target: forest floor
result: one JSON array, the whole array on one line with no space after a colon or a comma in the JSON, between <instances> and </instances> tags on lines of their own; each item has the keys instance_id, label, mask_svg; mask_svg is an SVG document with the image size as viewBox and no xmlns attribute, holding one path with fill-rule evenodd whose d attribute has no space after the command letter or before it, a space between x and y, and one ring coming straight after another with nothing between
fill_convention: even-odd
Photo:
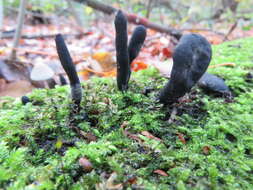
<instances>
[{"instance_id":1,"label":"forest floor","mask_svg":"<svg viewBox=\"0 0 253 190\"><path fill-rule=\"evenodd\" d=\"M111 77L116 75L115 66L116 66L115 57L115 47L114 43L115 38L113 24L113 17L108 16L102 19L109 22L101 21L91 22L89 26L82 28L74 24L75 20L62 17L52 20L52 23L47 25L43 24L33 25L26 20L23 30L23 34L27 37L20 40L20 45L17 51L18 60L17 64L23 65L27 65L31 68L38 63L46 64L54 68L56 81L57 81L57 75L64 72L60 65L56 51L54 40L54 36L59 33L65 35L68 47L79 72L79 76L82 81L88 80L93 75ZM176 43L169 35L154 31L148 29L147 37L141 52L132 65L132 70L137 71L146 68L151 65L157 68L164 75L169 75L172 67L172 55L173 49ZM222 23L217 23L212 30L200 30L206 26L196 25L192 26L191 30L184 32L192 32L199 33L206 37L212 45L223 43L223 41L238 39L239 38L253 36L253 27L244 30L239 27L235 28L229 33L234 24ZM0 97L5 96L19 97L33 90L36 86L30 84L30 82L24 81L9 82L0 77ZM12 49L12 39L14 32L10 33L11 38L5 38L0 40L0 62L4 59L8 59ZM4 31L10 31L15 29L15 19L11 18L6 18L4 24ZM129 38L135 26L129 23L128 28ZM215 33L215 30L220 31Z\"/></svg>"},{"instance_id":2,"label":"forest floor","mask_svg":"<svg viewBox=\"0 0 253 190\"><path fill-rule=\"evenodd\" d=\"M208 72L215 74L224 79L232 92L232 97L221 97L206 93L196 86L190 92L185 102L175 105L178 111L176 116L172 122L168 122L172 107L164 107L156 101L157 94L168 79L162 77L156 68L152 67L134 73L130 81L128 92L123 94L117 90L115 78L92 77L82 83L83 91L83 99L81 103L81 113L74 115L70 113L69 86L58 86L54 89L36 89L28 95L31 102L23 106L20 99L8 98L2 98L0 106L0 188L7 189L101 189L175 189L179 190L192 189L253 189L253 179L252 175L253 169L253 81L252 77L253 67L253 38L246 38L213 46L213 53L212 66L229 62L233 66L215 67L209 68Z\"/></svg>"}]
</instances>

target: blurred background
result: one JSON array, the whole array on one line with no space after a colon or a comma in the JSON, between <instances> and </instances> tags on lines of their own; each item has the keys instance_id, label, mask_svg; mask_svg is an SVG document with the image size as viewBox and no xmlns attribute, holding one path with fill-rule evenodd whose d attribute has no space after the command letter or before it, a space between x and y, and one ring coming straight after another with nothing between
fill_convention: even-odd
<instances>
[{"instance_id":1,"label":"blurred background","mask_svg":"<svg viewBox=\"0 0 253 190\"><path fill-rule=\"evenodd\" d=\"M115 67L114 26L113 22L115 13L118 9L122 9L127 16L129 22L128 26L129 38L136 24L144 24L148 29L148 35L141 53L132 66L132 70L137 71L152 65L158 68L162 74L168 77L172 66L171 56L180 36L185 33L193 32L203 34L213 45L240 38L253 36L253 0L247 0L175 0L94 0L45 0L41 1L35 0L0 0L0 96L9 96L18 97L30 92L35 88L53 88L61 83L60 78L65 76L57 56L54 41L55 35L59 33L63 34L67 44L81 80L88 80L91 76L112 77L116 74Z\"/></svg>"}]
</instances>

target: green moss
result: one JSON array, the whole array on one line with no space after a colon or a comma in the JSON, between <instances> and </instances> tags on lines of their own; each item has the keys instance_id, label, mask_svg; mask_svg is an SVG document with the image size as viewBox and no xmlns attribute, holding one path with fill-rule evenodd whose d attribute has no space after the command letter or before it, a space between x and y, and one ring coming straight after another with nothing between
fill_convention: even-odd
<instances>
[{"instance_id":1,"label":"green moss","mask_svg":"<svg viewBox=\"0 0 253 190\"><path fill-rule=\"evenodd\" d=\"M130 90L123 94L117 90L115 80L108 78L93 78L87 82L83 83L84 94L81 106L81 113L70 117L70 109L69 86L59 87L52 90L35 90L27 96L33 101L23 106L18 99L5 98L0 105L0 188L9 189L92 189L108 185L109 176L116 171L115 184L123 184L126 189L136 188L151 189L249 189L253 189L253 110L253 83L247 82L245 77L247 73L253 71L253 38L247 38L214 46L214 52L212 64L217 64L229 62L236 63L235 67L220 67L208 70L225 79L235 96L232 102L228 102L223 98L205 95L202 91L196 87L192 90L190 97L193 101L179 106L179 115L174 123L170 124L166 121L171 110L163 107L156 102L157 93L166 81L158 73L154 68L134 73L130 83ZM86 173L79 165L78 159L82 157L86 157L92 164L94 169L90 173ZM148 138L141 133L147 130L153 135L161 139L161 141ZM86 138L81 138L73 129L73 125L81 130ZM163 170L169 176L162 176L153 172L158 169ZM97 137L96 141L89 142L90 134ZM130 184L131 178L137 178L137 184ZM146 95L144 92L147 87L152 91ZM178 137L182 135L186 142L182 139ZM89 118L85 120L86 112Z\"/></svg>"}]
</instances>

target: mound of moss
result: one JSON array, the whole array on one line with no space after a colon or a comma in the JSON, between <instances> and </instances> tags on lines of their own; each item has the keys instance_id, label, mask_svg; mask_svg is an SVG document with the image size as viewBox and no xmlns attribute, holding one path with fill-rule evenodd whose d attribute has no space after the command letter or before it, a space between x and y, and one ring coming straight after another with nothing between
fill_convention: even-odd
<instances>
[{"instance_id":1,"label":"mound of moss","mask_svg":"<svg viewBox=\"0 0 253 190\"><path fill-rule=\"evenodd\" d=\"M18 99L5 98L0 105L0 189L47 189L175 189L179 190L190 189L253 189L253 82L249 73L253 71L253 37L213 46L214 52L212 64L217 64L230 62L235 63L236 67L217 67L208 71L224 78L232 91L234 98L229 100L223 97L217 97L213 95L207 95L197 87L193 89L185 102L177 106L178 112L174 122L168 122L171 111L171 107L164 107L156 102L157 93L163 86L167 79L162 78L153 67L133 74L128 92L123 94L116 89L116 80L108 78L94 78L82 84L84 93L80 114L74 115L70 113L69 86L60 86L51 90L42 89L34 91L28 95L32 102L25 105ZM86 158L92 166L92 172L79 163L79 158Z\"/></svg>"}]
</instances>

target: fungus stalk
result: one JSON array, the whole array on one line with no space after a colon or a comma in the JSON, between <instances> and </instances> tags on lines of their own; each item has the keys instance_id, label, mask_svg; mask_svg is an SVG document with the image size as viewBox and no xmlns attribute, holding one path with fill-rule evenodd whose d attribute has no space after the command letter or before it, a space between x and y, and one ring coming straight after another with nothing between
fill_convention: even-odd
<instances>
[{"instance_id":1,"label":"fungus stalk","mask_svg":"<svg viewBox=\"0 0 253 190\"><path fill-rule=\"evenodd\" d=\"M117 68L117 83L119 90L124 91L126 91L128 87L128 83L130 78L131 72L131 64L133 61L138 55L145 40L146 36L146 29L144 26L140 25L136 27L131 37L129 45L128 46L127 25L127 19L126 17L121 10L119 10L116 15L114 23L115 23L116 37L115 44L116 42L116 46Z\"/></svg>"},{"instance_id":2,"label":"fungus stalk","mask_svg":"<svg viewBox=\"0 0 253 190\"><path fill-rule=\"evenodd\" d=\"M78 77L76 70L71 57L68 50L63 38L61 34L57 34L55 39L57 51L60 61L69 79L71 88L71 94L73 102L75 106L74 109L78 109L76 110L79 111L80 104L82 97L82 90L79 78Z\"/></svg>"},{"instance_id":3,"label":"fungus stalk","mask_svg":"<svg viewBox=\"0 0 253 190\"><path fill-rule=\"evenodd\" d=\"M119 90L124 91L126 91L128 87L128 83L130 75L129 55L128 54L128 45L127 26L127 19L121 10L119 10L116 15L114 23L115 24L116 40L115 38L116 48L117 68L117 83Z\"/></svg>"}]
</instances>

